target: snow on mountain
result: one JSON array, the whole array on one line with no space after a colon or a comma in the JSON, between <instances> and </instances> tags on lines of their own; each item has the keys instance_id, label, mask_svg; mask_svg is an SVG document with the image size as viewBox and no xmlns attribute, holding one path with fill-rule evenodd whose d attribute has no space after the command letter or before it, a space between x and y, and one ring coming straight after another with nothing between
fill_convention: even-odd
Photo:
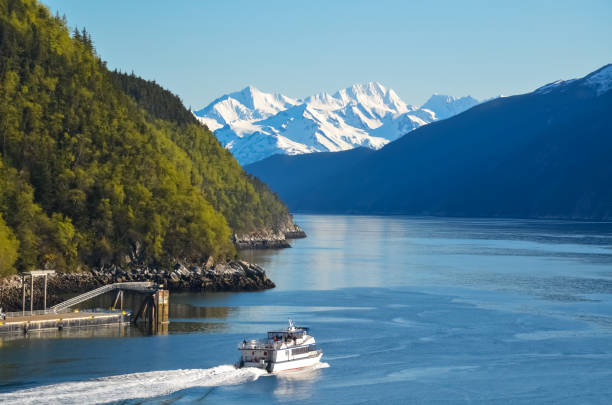
<instances>
[{"instance_id":1,"label":"snow on mountain","mask_svg":"<svg viewBox=\"0 0 612 405\"><path fill-rule=\"evenodd\" d=\"M299 101L279 94L270 94L262 92L252 86L248 86L240 91L225 95L215 100L206 107L200 110L194 112L195 116L210 129L214 131L222 127L227 124L238 121L251 121L266 118L299 103Z\"/></svg>"},{"instance_id":2,"label":"snow on mountain","mask_svg":"<svg viewBox=\"0 0 612 405\"><path fill-rule=\"evenodd\" d=\"M433 96L428 102L430 108L416 108L407 104L393 91L376 82L357 84L332 94L322 93L301 100L293 99L282 95L265 93L251 86L239 91L220 97L202 109L194 112L195 116L212 130L220 141L236 158L243 165L255 162L276 153L292 154L345 150L360 146L377 149L420 126L456 114L478 103L471 97L456 98L447 96Z\"/></svg>"},{"instance_id":3,"label":"snow on mountain","mask_svg":"<svg viewBox=\"0 0 612 405\"><path fill-rule=\"evenodd\" d=\"M585 77L585 83L589 86L596 89L598 96L612 89L612 64L608 64L600 69Z\"/></svg>"},{"instance_id":4,"label":"snow on mountain","mask_svg":"<svg viewBox=\"0 0 612 405\"><path fill-rule=\"evenodd\" d=\"M540 87L535 90L534 93L543 94L547 94L556 89L562 87L578 80L579 79L570 79L568 80L557 80Z\"/></svg>"},{"instance_id":5,"label":"snow on mountain","mask_svg":"<svg viewBox=\"0 0 612 405\"><path fill-rule=\"evenodd\" d=\"M417 110L412 113L408 113L402 114L393 118L384 125L374 129L371 133L372 136L384 138L390 140L394 140L403 135L421 126L432 122L436 120L434 113L428 110L422 109L424 110Z\"/></svg>"},{"instance_id":6,"label":"snow on mountain","mask_svg":"<svg viewBox=\"0 0 612 405\"><path fill-rule=\"evenodd\" d=\"M612 90L612 64L608 64L582 78L577 78L566 80L558 80L547 84L536 89L533 93L540 94L548 94L554 91L558 91L565 92L574 85L585 87L595 91L598 96L608 91Z\"/></svg>"},{"instance_id":7,"label":"snow on mountain","mask_svg":"<svg viewBox=\"0 0 612 405\"><path fill-rule=\"evenodd\" d=\"M479 101L469 96L458 98L446 95L435 94L430 97L430 99L420 108L429 110L435 113L436 119L445 119L458 114L480 103Z\"/></svg>"}]
</instances>

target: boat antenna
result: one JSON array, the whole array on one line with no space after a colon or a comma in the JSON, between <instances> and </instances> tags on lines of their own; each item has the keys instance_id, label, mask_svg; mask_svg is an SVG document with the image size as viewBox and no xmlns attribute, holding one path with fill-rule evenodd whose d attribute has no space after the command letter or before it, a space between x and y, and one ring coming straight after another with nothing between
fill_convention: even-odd
<instances>
[{"instance_id":1,"label":"boat antenna","mask_svg":"<svg viewBox=\"0 0 612 405\"><path fill-rule=\"evenodd\" d=\"M293 321L290 319L288 319L289 323L289 330L294 330L295 328Z\"/></svg>"}]
</instances>

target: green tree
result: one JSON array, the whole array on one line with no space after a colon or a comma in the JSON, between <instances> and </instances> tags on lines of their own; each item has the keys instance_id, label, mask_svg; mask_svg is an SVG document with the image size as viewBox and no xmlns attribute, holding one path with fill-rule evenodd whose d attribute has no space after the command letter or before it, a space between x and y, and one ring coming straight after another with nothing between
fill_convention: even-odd
<instances>
[{"instance_id":1,"label":"green tree","mask_svg":"<svg viewBox=\"0 0 612 405\"><path fill-rule=\"evenodd\" d=\"M15 271L14 265L17 259L18 255L19 242L14 234L4 221L0 214L0 276L6 276L14 273Z\"/></svg>"}]
</instances>

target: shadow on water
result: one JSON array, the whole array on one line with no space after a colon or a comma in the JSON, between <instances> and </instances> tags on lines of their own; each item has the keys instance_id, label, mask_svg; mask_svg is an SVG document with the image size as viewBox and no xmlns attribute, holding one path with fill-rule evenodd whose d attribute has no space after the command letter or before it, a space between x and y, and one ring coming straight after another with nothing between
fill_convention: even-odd
<instances>
[{"instance_id":1,"label":"shadow on water","mask_svg":"<svg viewBox=\"0 0 612 405\"><path fill-rule=\"evenodd\" d=\"M170 319L227 319L235 308L220 306L200 306L185 302L194 297L201 297L205 299L206 294L184 293L170 293L169 310L169 315ZM115 304L116 296L117 292L111 292L99 296L78 305L74 308L81 310L96 308L109 309ZM123 304L123 309L131 311L134 313L139 310L146 295L126 291L124 295ZM117 302L116 308L119 308L121 302Z\"/></svg>"},{"instance_id":2,"label":"shadow on water","mask_svg":"<svg viewBox=\"0 0 612 405\"><path fill-rule=\"evenodd\" d=\"M184 303L174 303L170 302L169 313L170 318L191 319L211 318L218 319L227 319L235 309L231 307L215 306L210 307L206 306L196 306Z\"/></svg>"},{"instance_id":3,"label":"shadow on water","mask_svg":"<svg viewBox=\"0 0 612 405\"><path fill-rule=\"evenodd\" d=\"M222 332L226 330L228 326L224 323L214 322L191 322L173 321L169 324L168 333L213 333Z\"/></svg>"}]
</instances>

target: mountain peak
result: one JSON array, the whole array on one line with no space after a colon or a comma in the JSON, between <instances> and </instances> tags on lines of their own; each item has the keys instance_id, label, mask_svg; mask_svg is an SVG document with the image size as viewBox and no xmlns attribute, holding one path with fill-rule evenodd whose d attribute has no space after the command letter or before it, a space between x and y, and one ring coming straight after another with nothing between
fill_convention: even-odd
<instances>
[{"instance_id":1,"label":"mountain peak","mask_svg":"<svg viewBox=\"0 0 612 405\"><path fill-rule=\"evenodd\" d=\"M478 100L470 96L466 96L458 98L453 96L434 93L428 100L426 103L421 106L422 109L426 109L435 113L437 119L444 119L462 112L480 103Z\"/></svg>"},{"instance_id":2,"label":"mountain peak","mask_svg":"<svg viewBox=\"0 0 612 405\"><path fill-rule=\"evenodd\" d=\"M598 95L599 95L612 89L612 64L608 64L584 77L585 83L589 86L596 89Z\"/></svg>"},{"instance_id":3,"label":"mountain peak","mask_svg":"<svg viewBox=\"0 0 612 405\"><path fill-rule=\"evenodd\" d=\"M581 79L557 80L540 87L533 92L540 94L547 94L558 89L565 90L569 84L576 84L588 87L596 91L598 96L612 89L612 64L608 64L588 74Z\"/></svg>"},{"instance_id":4,"label":"mountain peak","mask_svg":"<svg viewBox=\"0 0 612 405\"><path fill-rule=\"evenodd\" d=\"M238 92L243 94L247 94L254 95L252 94L262 93L261 91L254 86L249 84L241 90Z\"/></svg>"},{"instance_id":5,"label":"mountain peak","mask_svg":"<svg viewBox=\"0 0 612 405\"><path fill-rule=\"evenodd\" d=\"M253 86L249 85L244 88L238 92L232 93L228 96L235 99L246 107L250 109L254 109L258 97L265 96L267 94L262 92Z\"/></svg>"},{"instance_id":6,"label":"mountain peak","mask_svg":"<svg viewBox=\"0 0 612 405\"><path fill-rule=\"evenodd\" d=\"M360 84L355 84L350 88L359 91L363 91L371 93L381 93L383 94L387 92L387 89L381 83L373 81L371 81L366 83Z\"/></svg>"},{"instance_id":7,"label":"mountain peak","mask_svg":"<svg viewBox=\"0 0 612 405\"><path fill-rule=\"evenodd\" d=\"M299 103L298 100L293 99L280 94L273 94L263 92L252 85L248 85L242 90L225 95L215 100L203 109L194 112L200 121L214 131L230 123L240 121L248 121L260 119L264 119Z\"/></svg>"},{"instance_id":8,"label":"mountain peak","mask_svg":"<svg viewBox=\"0 0 612 405\"><path fill-rule=\"evenodd\" d=\"M360 96L383 96L387 93L387 89L381 84L377 82L369 82L361 84L355 84L336 93L341 96L346 94L351 96L352 98L356 98Z\"/></svg>"},{"instance_id":9,"label":"mountain peak","mask_svg":"<svg viewBox=\"0 0 612 405\"><path fill-rule=\"evenodd\" d=\"M455 100L455 97L443 94L436 93L432 94L426 103L426 104L433 101L440 100L446 102L451 102Z\"/></svg>"},{"instance_id":10,"label":"mountain peak","mask_svg":"<svg viewBox=\"0 0 612 405\"><path fill-rule=\"evenodd\" d=\"M247 86L238 92L238 93L247 94L252 94L259 91L256 87L250 84Z\"/></svg>"},{"instance_id":11,"label":"mountain peak","mask_svg":"<svg viewBox=\"0 0 612 405\"><path fill-rule=\"evenodd\" d=\"M332 97L340 101L342 105L358 104L373 112L377 115L382 116L389 114L395 115L407 112L413 108L407 106L392 89L388 89L379 82L369 82L362 84L355 84L347 88L338 91Z\"/></svg>"}]
</instances>

